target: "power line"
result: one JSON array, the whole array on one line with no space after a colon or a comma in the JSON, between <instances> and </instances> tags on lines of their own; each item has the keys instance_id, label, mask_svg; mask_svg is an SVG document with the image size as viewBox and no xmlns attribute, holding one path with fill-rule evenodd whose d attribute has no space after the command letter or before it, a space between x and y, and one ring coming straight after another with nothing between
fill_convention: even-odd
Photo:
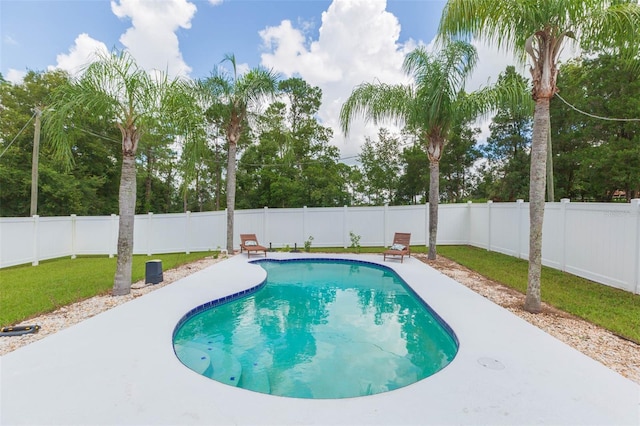
<instances>
[{"instance_id":1,"label":"power line","mask_svg":"<svg viewBox=\"0 0 640 426\"><path fill-rule=\"evenodd\" d=\"M121 144L121 141L116 140L104 135L96 133L92 131L88 130L78 127L76 127L76 129L96 137L101 138L114 143Z\"/></svg>"},{"instance_id":2,"label":"power line","mask_svg":"<svg viewBox=\"0 0 640 426\"><path fill-rule=\"evenodd\" d=\"M579 113L597 119L610 121L633 122L640 121L640 118L614 118L598 116L593 114L588 113L577 108L569 103L564 99L557 93L555 95L561 100L568 106Z\"/></svg>"},{"instance_id":3,"label":"power line","mask_svg":"<svg viewBox=\"0 0 640 426\"><path fill-rule=\"evenodd\" d=\"M14 138L0 155L0 158L4 155L9 148L15 141L18 137L24 130L31 121L36 116L37 112L37 110L25 124L23 127Z\"/></svg>"},{"instance_id":4,"label":"power line","mask_svg":"<svg viewBox=\"0 0 640 426\"><path fill-rule=\"evenodd\" d=\"M79 127L75 127L75 129L88 134L117 144L121 144L121 142L105 135L101 134ZM248 166L259 167L290 167L294 164L290 163L270 164L248 164L246 163L242 165ZM33 118L35 117L36 113L27 121L27 122L16 136L3 152L0 156L1 157L26 127ZM310 161L304 161L298 164L302 165L306 165L317 164L318 160L312 160ZM358 155L353 155L349 156L343 157L337 160L338 162L358 157ZM227 161L214 161L213 164L225 164Z\"/></svg>"},{"instance_id":5,"label":"power line","mask_svg":"<svg viewBox=\"0 0 640 426\"><path fill-rule=\"evenodd\" d=\"M84 132L91 135L117 144L121 144L121 141L116 140L107 136L88 130L78 127L75 128L78 130ZM37 115L34 113L31 117L25 124L23 127L14 138L0 155L0 159L4 155L9 148L21 134L27 126L33 119Z\"/></svg>"}]
</instances>

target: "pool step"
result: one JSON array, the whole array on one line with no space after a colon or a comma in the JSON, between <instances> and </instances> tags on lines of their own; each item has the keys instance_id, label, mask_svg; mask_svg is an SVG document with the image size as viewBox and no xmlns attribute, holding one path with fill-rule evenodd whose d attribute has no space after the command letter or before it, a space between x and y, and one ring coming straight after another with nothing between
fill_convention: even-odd
<instances>
[{"instance_id":1,"label":"pool step","mask_svg":"<svg viewBox=\"0 0 640 426\"><path fill-rule=\"evenodd\" d=\"M199 374L204 375L211 366L211 362L209 354L201 348L192 346L189 344L182 344L176 347L176 353L181 362Z\"/></svg>"},{"instance_id":2,"label":"pool step","mask_svg":"<svg viewBox=\"0 0 640 426\"><path fill-rule=\"evenodd\" d=\"M262 393L271 394L271 387L269 377L265 370L257 370L249 369L251 370L244 369L241 376L240 387L250 390Z\"/></svg>"},{"instance_id":3,"label":"pool step","mask_svg":"<svg viewBox=\"0 0 640 426\"><path fill-rule=\"evenodd\" d=\"M213 367L211 374L207 375L209 377L217 381L233 386L237 386L240 381L242 373L242 366L236 357L224 350L216 348L212 348L210 352L211 356L211 363Z\"/></svg>"},{"instance_id":4,"label":"pool step","mask_svg":"<svg viewBox=\"0 0 640 426\"><path fill-rule=\"evenodd\" d=\"M238 386L242 373L242 368L240 363L233 355L206 342L196 341L185 341L176 346L176 352L179 358L186 366L200 374L226 384L233 386Z\"/></svg>"}]
</instances>

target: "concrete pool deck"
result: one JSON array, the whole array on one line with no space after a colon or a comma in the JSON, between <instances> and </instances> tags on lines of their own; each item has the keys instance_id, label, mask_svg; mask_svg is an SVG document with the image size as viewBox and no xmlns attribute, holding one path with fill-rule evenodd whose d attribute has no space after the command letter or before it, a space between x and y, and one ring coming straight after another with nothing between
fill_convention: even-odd
<instances>
[{"instance_id":1,"label":"concrete pool deck","mask_svg":"<svg viewBox=\"0 0 640 426\"><path fill-rule=\"evenodd\" d=\"M198 305L251 287L263 281L266 273L258 265L247 265L246 254L236 256L6 355L0 358L0 424L93 425L188 425L262 425L313 425L506 424L510 425L537 424L640 425L640 386L570 347L416 259L382 262L381 255L296 255L309 258L344 258L375 262L391 267L452 327L460 342L459 352L450 365L427 379L398 390L366 397L332 400L305 400L265 395L221 384L187 369L175 356L171 342L174 327L186 312ZM294 258L292 254L269 253L269 258Z\"/></svg>"}]
</instances>

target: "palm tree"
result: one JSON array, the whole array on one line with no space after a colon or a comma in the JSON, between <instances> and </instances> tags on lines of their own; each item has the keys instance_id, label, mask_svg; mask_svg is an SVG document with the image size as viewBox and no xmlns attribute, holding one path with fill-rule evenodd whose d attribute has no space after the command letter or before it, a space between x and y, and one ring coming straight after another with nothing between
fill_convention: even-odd
<instances>
[{"instance_id":1,"label":"palm tree","mask_svg":"<svg viewBox=\"0 0 640 426\"><path fill-rule=\"evenodd\" d=\"M210 120L215 121L224 132L228 146L227 172L226 176L227 216L227 250L232 254L234 249L234 222L236 179L236 158L237 146L243 132L246 128L251 115L258 109L265 98L275 94L279 77L273 71L260 68L255 68L242 75L238 75L235 57L234 55L226 55L223 61L230 61L233 71L231 75L221 68L216 69L210 77L198 83L200 95L208 98L209 105L206 113Z\"/></svg>"},{"instance_id":2,"label":"palm tree","mask_svg":"<svg viewBox=\"0 0 640 426\"><path fill-rule=\"evenodd\" d=\"M488 112L502 102L511 102L511 97L522 98L523 87L507 87L513 82L507 81L503 87L488 87L468 95L463 92L464 84L477 62L477 52L473 46L463 41L455 41L444 44L438 54L431 54L422 46L406 55L402 69L413 78L414 85L390 85L382 83L364 83L356 87L342 107L340 117L343 132L347 134L354 116L361 115L377 124L380 121L389 119L404 123L409 129L417 132L421 141L426 142L430 171L429 202L429 247L428 258L434 260L436 256L439 192L439 165L445 144L448 142L451 130L456 123L463 122Z\"/></svg>"},{"instance_id":3,"label":"palm tree","mask_svg":"<svg viewBox=\"0 0 640 426\"><path fill-rule=\"evenodd\" d=\"M549 102L557 91L558 58L567 38L581 40L585 46L593 49L605 46L634 47L637 55L640 21L640 8L636 1L570 0L550 0L540 1L518 0L449 0L444 9L440 23L439 32L442 37L476 37L490 42L501 48L512 50L523 60L528 54L531 64L530 70L533 81L532 93L535 104L531 154L530 189L530 231L528 284L524 309L535 314L541 310L540 285L543 218L544 214L548 131L550 127Z\"/></svg>"},{"instance_id":4,"label":"palm tree","mask_svg":"<svg viewBox=\"0 0 640 426\"><path fill-rule=\"evenodd\" d=\"M130 293L132 264L135 208L136 204L136 156L141 136L163 123L173 123L173 119L182 115L174 116L170 112L180 109L185 110L189 104L183 95L185 87L180 79L169 80L166 75L159 73L152 76L138 66L131 55L124 51L98 55L97 60L88 65L80 77L56 91L51 105L44 113L45 133L60 160L70 162L72 143L65 130L73 125L73 118L82 114L91 114L111 123L120 130L122 137L122 162L119 192L119 226L117 248L117 266L114 280L113 295L124 295Z\"/></svg>"}]
</instances>

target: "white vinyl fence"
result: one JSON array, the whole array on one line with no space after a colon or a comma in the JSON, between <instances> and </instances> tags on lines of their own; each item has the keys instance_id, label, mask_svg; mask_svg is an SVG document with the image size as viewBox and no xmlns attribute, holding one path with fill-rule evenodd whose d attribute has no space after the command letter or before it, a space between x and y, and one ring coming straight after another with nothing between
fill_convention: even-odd
<instances>
[{"instance_id":1,"label":"white vinyl fence","mask_svg":"<svg viewBox=\"0 0 640 426\"><path fill-rule=\"evenodd\" d=\"M571 203L567 200L546 204L543 234L543 263L548 266L640 295L640 199L635 199L630 203ZM255 233L261 244L275 248L302 246L311 235L313 247L351 246L350 233L358 235L362 246L389 246L395 232L410 232L413 245L428 245L428 205L409 206L356 207L240 210L235 212L235 236L234 246L238 247L240 233ZM0 268L27 263L37 265L39 261L59 257L85 255L116 255L118 216L82 217L66 217L0 218ZM526 259L528 255L529 215L528 203L520 201L515 203L447 204L439 205L438 245L466 244ZM137 215L135 219L134 253L150 255L162 253L208 251L226 248L226 211L197 213Z\"/></svg>"}]
</instances>

